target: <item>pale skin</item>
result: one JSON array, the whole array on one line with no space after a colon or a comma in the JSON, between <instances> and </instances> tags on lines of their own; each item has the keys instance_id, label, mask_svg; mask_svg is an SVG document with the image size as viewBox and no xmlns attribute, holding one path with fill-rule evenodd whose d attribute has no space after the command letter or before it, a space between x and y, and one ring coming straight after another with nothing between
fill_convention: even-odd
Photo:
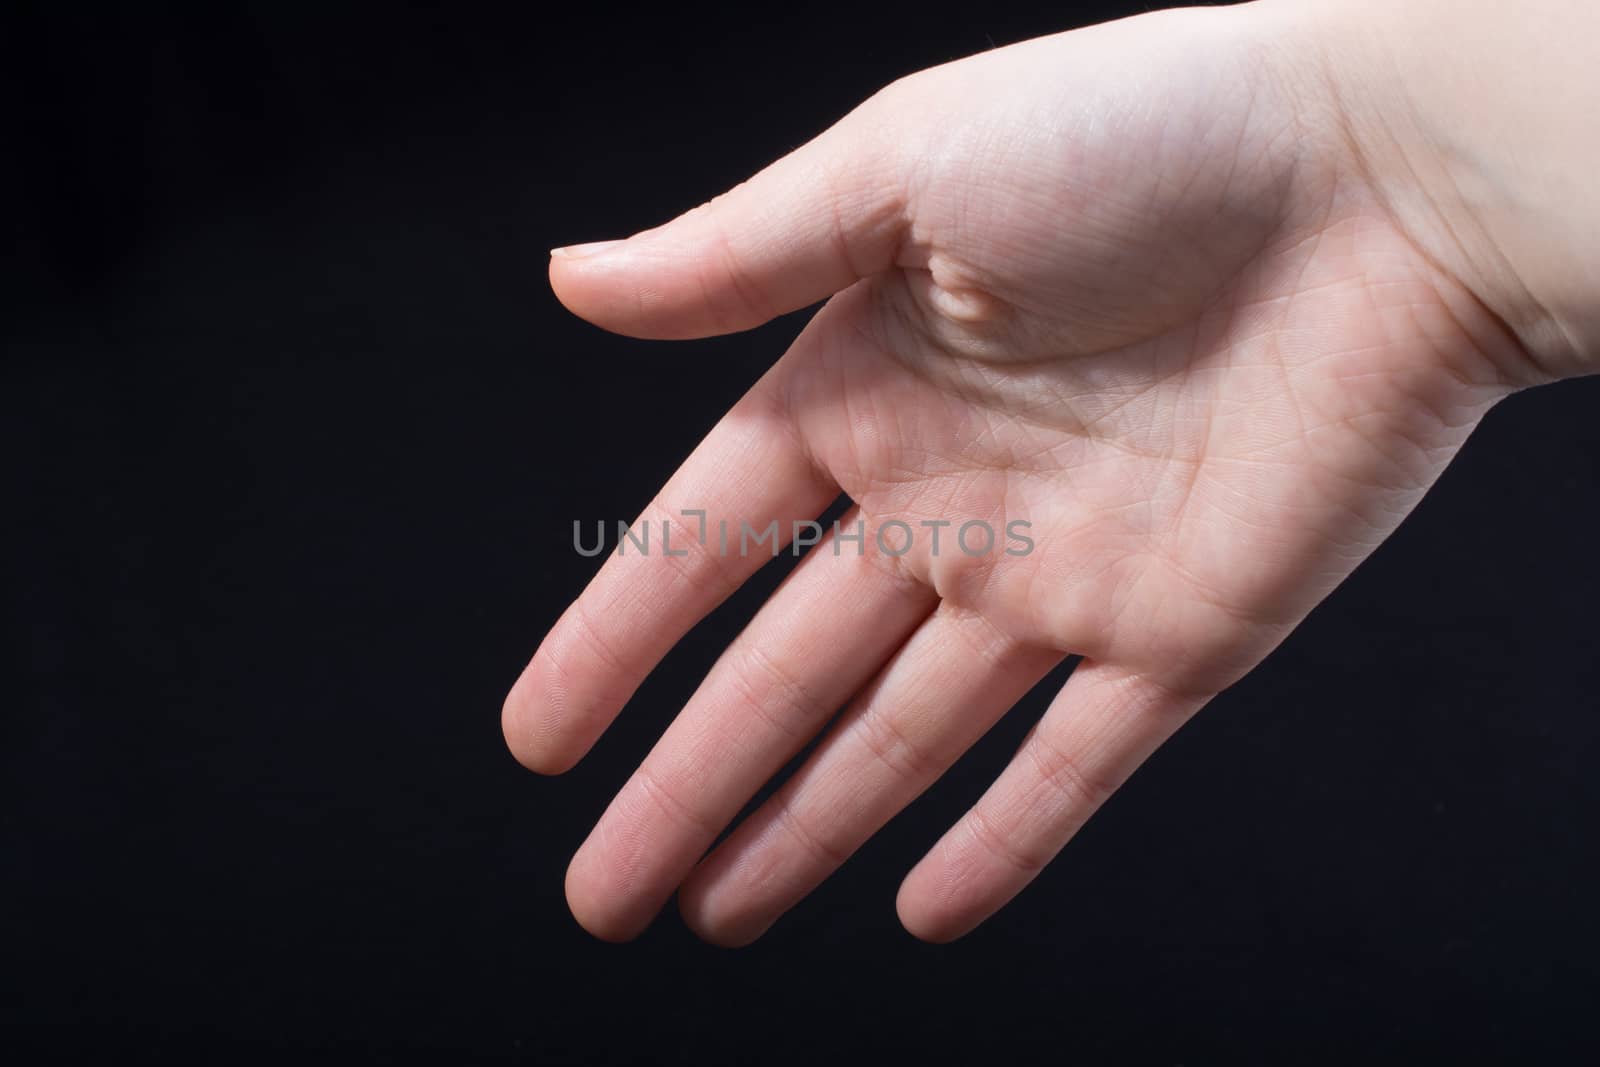
<instances>
[{"instance_id":1,"label":"pale skin","mask_svg":"<svg viewBox=\"0 0 1600 1067\"><path fill-rule=\"evenodd\" d=\"M1600 18L1583 0L1524 5L1261 2L1237 7L1168 11L1022 43L916 74L886 87L814 141L695 211L624 241L556 250L549 277L563 304L592 323L630 336L685 339L737 331L826 299L794 344L709 434L641 515L688 555L612 555L544 640L506 700L502 723L513 754L531 770L558 774L579 761L676 641L771 556L701 549L691 508L757 528L815 518L842 492L870 530L897 519L922 532L906 555L813 548L734 641L605 812L567 871L567 898L580 924L607 941L636 937L676 892L684 921L708 941L750 943L926 788L1058 662L1083 657L1004 773L906 876L896 906L909 932L939 942L966 934L1017 894L1160 743L1270 652L1410 512L1489 408L1518 389L1593 370L1600 336L1600 205L1584 191L1600 165L1600 87L1584 56ZM928 521L1031 522L1032 552L1014 555L931 550ZM823 741L771 798L712 847L753 794L819 731Z\"/></svg>"}]
</instances>

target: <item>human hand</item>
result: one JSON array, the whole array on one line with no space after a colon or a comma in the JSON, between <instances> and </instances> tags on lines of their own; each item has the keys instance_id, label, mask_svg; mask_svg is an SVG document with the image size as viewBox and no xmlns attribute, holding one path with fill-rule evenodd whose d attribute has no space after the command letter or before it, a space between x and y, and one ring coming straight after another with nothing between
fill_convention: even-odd
<instances>
[{"instance_id":1,"label":"human hand","mask_svg":"<svg viewBox=\"0 0 1600 1067\"><path fill-rule=\"evenodd\" d=\"M664 226L607 246L556 250L550 279L563 304L590 321L633 337L688 338L738 331L828 297L792 347L710 433L640 517L685 556L614 554L546 638L505 702L504 731L514 754L534 771L561 772L579 760L672 645L770 556L719 552L690 512L785 535L846 493L868 536L835 554L832 534L810 551L719 661L600 820L568 869L568 898L579 922L606 940L638 935L676 889L688 925L713 942L750 942L932 782L1026 691L1069 654L1084 657L1005 773L905 879L897 908L912 934L939 941L967 932L1020 891L1140 762L1211 697L1251 669L1403 519L1494 401L1541 378L1514 329L1397 221L1338 94L1327 91L1327 58L1279 4L1163 12L1012 46L917 74L888 86L820 137L732 191ZM841 706L845 708L800 770L707 856L715 837ZM974 556L954 544L959 526L977 519L1002 538ZM891 556L873 535L897 520L913 531L911 551ZM1032 551L1007 555L1003 530L1024 520Z\"/></svg>"}]
</instances>

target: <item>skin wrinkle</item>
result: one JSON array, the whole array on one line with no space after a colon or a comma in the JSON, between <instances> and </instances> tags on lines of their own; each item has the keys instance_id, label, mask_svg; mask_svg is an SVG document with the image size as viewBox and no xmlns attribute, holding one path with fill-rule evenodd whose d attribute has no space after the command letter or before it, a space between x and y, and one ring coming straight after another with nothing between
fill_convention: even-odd
<instances>
[{"instance_id":1,"label":"skin wrinkle","mask_svg":"<svg viewBox=\"0 0 1600 1067\"><path fill-rule=\"evenodd\" d=\"M672 819L688 827L705 840L713 839L722 829L721 825L716 825L702 817L692 805L673 794L657 776L647 760L635 772L632 780L646 797Z\"/></svg>"},{"instance_id":2,"label":"skin wrinkle","mask_svg":"<svg viewBox=\"0 0 1600 1067\"><path fill-rule=\"evenodd\" d=\"M757 643L742 645L742 658L730 663L727 676L741 700L762 722L792 742L803 743L809 736L804 724L831 711L831 705L820 701L794 677L782 670ZM747 673L748 668L741 670L739 663L754 664L755 669L768 677L779 690L780 700L787 712L799 711L799 715L774 715Z\"/></svg>"},{"instance_id":3,"label":"skin wrinkle","mask_svg":"<svg viewBox=\"0 0 1600 1067\"><path fill-rule=\"evenodd\" d=\"M896 724L893 716L874 712L869 705L869 710L852 724L852 732L876 761L904 785L913 786L942 769L942 763L933 755L925 752Z\"/></svg>"},{"instance_id":4,"label":"skin wrinkle","mask_svg":"<svg viewBox=\"0 0 1600 1067\"><path fill-rule=\"evenodd\" d=\"M646 529L655 531L658 536L667 523L678 536L666 535L666 542L657 542L651 558L659 558L684 586L712 584L718 603L735 593L742 584L716 566L710 543L711 535L707 530L707 544L700 544L698 525L691 526L684 522L684 515L670 513L659 500L653 501L643 520ZM689 553L685 556L675 555L679 551ZM671 546L672 555L666 551L666 546Z\"/></svg>"},{"instance_id":5,"label":"skin wrinkle","mask_svg":"<svg viewBox=\"0 0 1600 1067\"><path fill-rule=\"evenodd\" d=\"M1026 876L1036 875L1053 857L1032 857L1015 850L1005 835L996 831L978 808L973 808L964 816L962 825L972 837L988 854Z\"/></svg>"},{"instance_id":6,"label":"skin wrinkle","mask_svg":"<svg viewBox=\"0 0 1600 1067\"><path fill-rule=\"evenodd\" d=\"M1042 781L1056 791L1062 808L1073 808L1089 813L1099 808L1115 791L1121 781L1099 780L1088 772L1071 744L1063 744L1053 739L1051 730L1042 726L1024 750L1031 757Z\"/></svg>"},{"instance_id":7,"label":"skin wrinkle","mask_svg":"<svg viewBox=\"0 0 1600 1067\"><path fill-rule=\"evenodd\" d=\"M787 806L779 806L774 810L791 838L799 842L805 850L821 861L829 870L842 865L849 857L827 845L822 838L805 827L797 813Z\"/></svg>"},{"instance_id":8,"label":"skin wrinkle","mask_svg":"<svg viewBox=\"0 0 1600 1067\"><path fill-rule=\"evenodd\" d=\"M590 608L581 603L575 606L570 623L577 628L577 636L581 637L584 649L602 661L604 668L619 677L629 677L632 672L628 670L625 662L611 646L609 639L601 637L602 629L596 625L589 615ZM560 670L561 662L558 658L554 665Z\"/></svg>"}]
</instances>

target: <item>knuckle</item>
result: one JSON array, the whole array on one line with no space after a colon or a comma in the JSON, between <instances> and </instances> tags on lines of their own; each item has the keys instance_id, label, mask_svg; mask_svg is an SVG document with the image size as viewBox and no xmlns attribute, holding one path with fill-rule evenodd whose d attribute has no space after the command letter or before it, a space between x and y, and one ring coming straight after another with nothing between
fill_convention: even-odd
<instances>
[{"instance_id":1,"label":"knuckle","mask_svg":"<svg viewBox=\"0 0 1600 1067\"><path fill-rule=\"evenodd\" d=\"M779 822L787 836L797 843L804 852L829 869L840 867L848 857L845 851L830 841L824 832L819 832L805 825L804 819L788 803L777 807Z\"/></svg>"},{"instance_id":2,"label":"knuckle","mask_svg":"<svg viewBox=\"0 0 1600 1067\"><path fill-rule=\"evenodd\" d=\"M967 822L971 837L981 849L1005 865L1020 873L1030 877L1038 873L1045 865L1047 860L1017 848L1004 833L998 830L980 808L974 808L968 813Z\"/></svg>"},{"instance_id":3,"label":"knuckle","mask_svg":"<svg viewBox=\"0 0 1600 1067\"><path fill-rule=\"evenodd\" d=\"M1090 772L1085 761L1067 745L1056 739L1047 722L1041 724L1026 748L1042 781L1062 798L1068 808L1087 814L1102 805L1116 789L1119 783Z\"/></svg>"},{"instance_id":4,"label":"knuckle","mask_svg":"<svg viewBox=\"0 0 1600 1067\"><path fill-rule=\"evenodd\" d=\"M678 793L677 787L667 785L665 779L646 763L640 766L632 779L636 788L659 811L669 819L686 826L707 838L713 838L722 830Z\"/></svg>"},{"instance_id":5,"label":"knuckle","mask_svg":"<svg viewBox=\"0 0 1600 1067\"><path fill-rule=\"evenodd\" d=\"M605 634L603 626L593 618L591 610L581 597L564 618L545 659L552 670L565 677L575 676L585 667L595 665L610 673L620 676L628 674L627 666L621 653Z\"/></svg>"},{"instance_id":6,"label":"knuckle","mask_svg":"<svg viewBox=\"0 0 1600 1067\"><path fill-rule=\"evenodd\" d=\"M910 738L904 729L897 724L892 713L873 713L869 711L860 720L858 731L864 745L876 760L904 783L918 785L932 778L939 768L939 762Z\"/></svg>"},{"instance_id":7,"label":"knuckle","mask_svg":"<svg viewBox=\"0 0 1600 1067\"><path fill-rule=\"evenodd\" d=\"M824 712L821 702L753 641L741 646L728 666L726 681L733 689L737 700L752 714L784 738L798 739L808 735L803 726Z\"/></svg>"}]
</instances>

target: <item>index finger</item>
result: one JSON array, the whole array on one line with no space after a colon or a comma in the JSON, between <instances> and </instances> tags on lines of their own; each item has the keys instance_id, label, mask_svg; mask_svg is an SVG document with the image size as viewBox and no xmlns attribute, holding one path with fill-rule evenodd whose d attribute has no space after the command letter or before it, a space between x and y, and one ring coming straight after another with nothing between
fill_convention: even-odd
<instances>
[{"instance_id":1,"label":"index finger","mask_svg":"<svg viewBox=\"0 0 1600 1067\"><path fill-rule=\"evenodd\" d=\"M622 539L584 591L556 622L507 696L501 721L509 748L522 764L540 773L561 773L583 757L660 660L694 625L793 540L796 521L814 519L838 496L839 488L812 460L794 429L779 381L788 356L768 372L717 424L630 527L640 540ZM797 340L792 352L820 342L819 315Z\"/></svg>"}]
</instances>

